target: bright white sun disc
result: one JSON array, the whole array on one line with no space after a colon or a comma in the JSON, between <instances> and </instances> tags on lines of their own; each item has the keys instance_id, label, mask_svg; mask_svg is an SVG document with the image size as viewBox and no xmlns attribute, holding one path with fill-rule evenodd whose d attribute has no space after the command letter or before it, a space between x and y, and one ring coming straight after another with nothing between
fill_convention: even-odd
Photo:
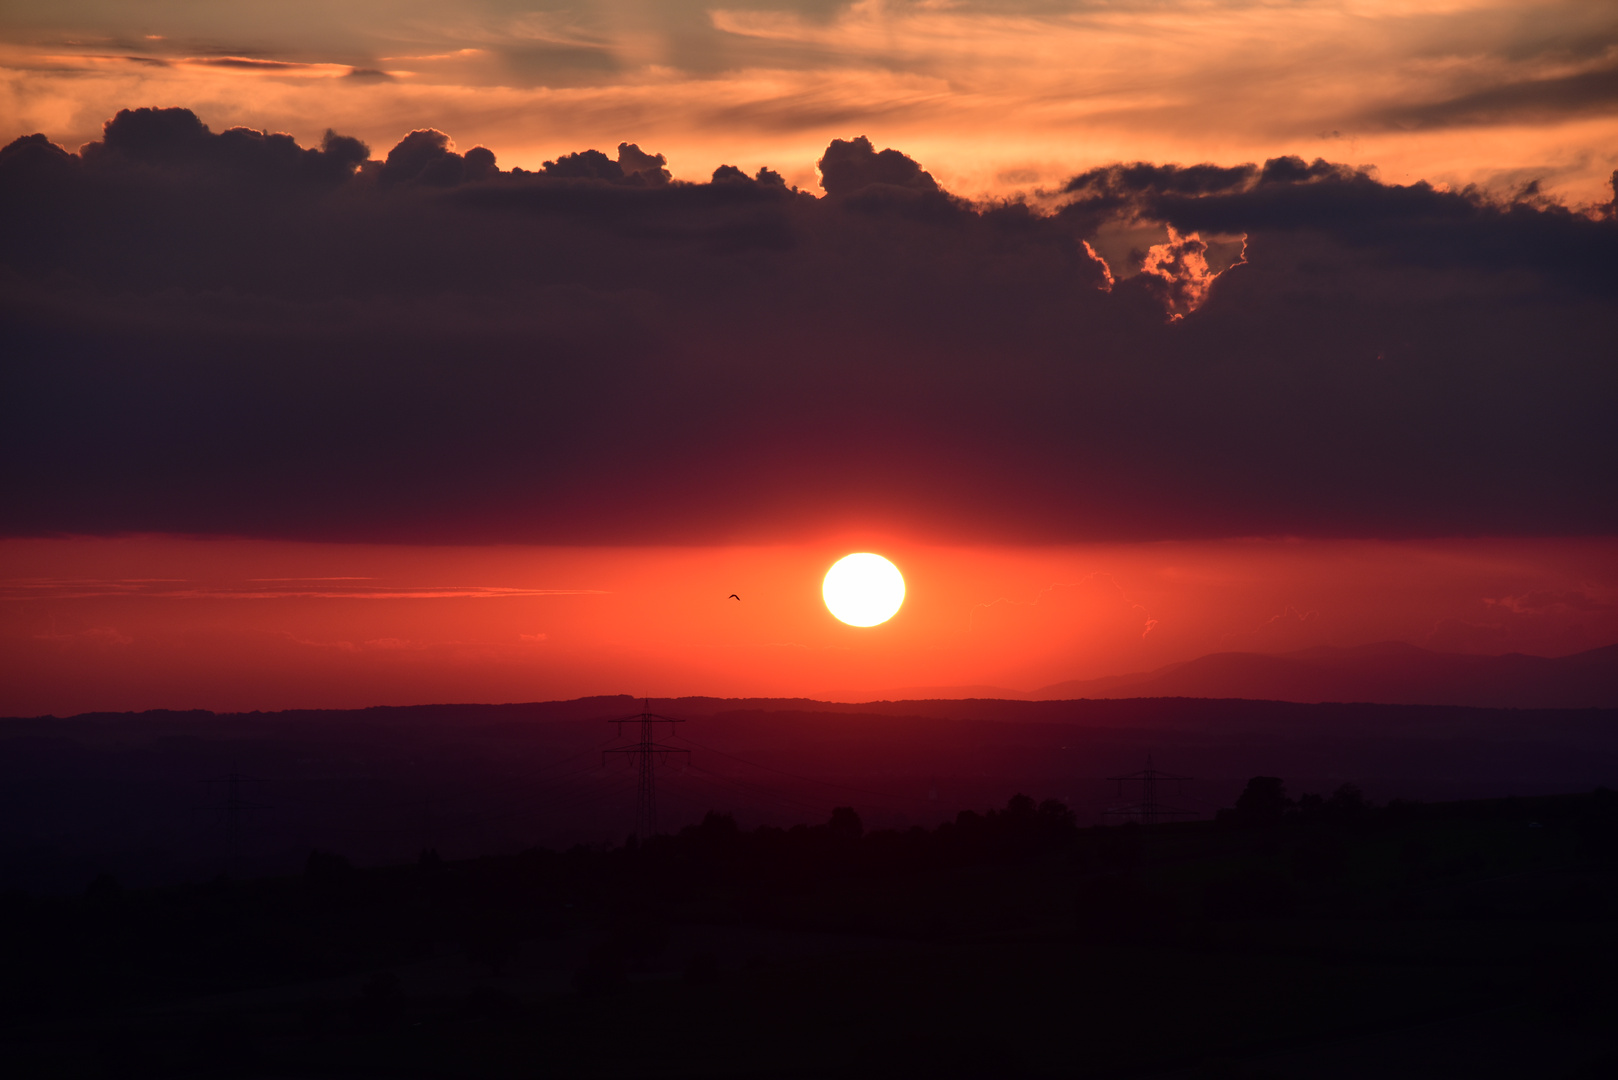
<instances>
[{"instance_id":1,"label":"bright white sun disc","mask_svg":"<svg viewBox=\"0 0 1618 1080\"><path fill-rule=\"evenodd\" d=\"M826 606L835 617L849 625L867 627L886 622L900 609L905 595L905 583L897 567L885 557L871 553L855 553L840 559L826 574L823 584L823 596Z\"/></svg>"}]
</instances>

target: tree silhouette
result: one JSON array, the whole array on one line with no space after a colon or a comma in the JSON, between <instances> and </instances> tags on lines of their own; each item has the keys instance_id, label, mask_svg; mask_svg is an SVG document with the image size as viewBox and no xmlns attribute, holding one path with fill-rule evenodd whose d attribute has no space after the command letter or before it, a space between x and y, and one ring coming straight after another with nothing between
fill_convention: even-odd
<instances>
[{"instance_id":1,"label":"tree silhouette","mask_svg":"<svg viewBox=\"0 0 1618 1080\"><path fill-rule=\"evenodd\" d=\"M835 840L842 842L858 841L863 834L863 824L857 812L851 807L839 807L833 809L827 828L830 836Z\"/></svg>"},{"instance_id":2,"label":"tree silhouette","mask_svg":"<svg viewBox=\"0 0 1618 1080\"><path fill-rule=\"evenodd\" d=\"M1277 777L1259 776L1251 778L1236 802L1234 816L1238 824L1248 827L1266 827L1280 824L1292 803L1286 794L1283 780Z\"/></svg>"}]
</instances>

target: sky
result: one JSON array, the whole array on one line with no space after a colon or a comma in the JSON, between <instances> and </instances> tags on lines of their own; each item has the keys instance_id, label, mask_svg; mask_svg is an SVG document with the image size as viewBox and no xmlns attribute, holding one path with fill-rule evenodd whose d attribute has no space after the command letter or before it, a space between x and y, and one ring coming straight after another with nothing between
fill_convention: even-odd
<instances>
[{"instance_id":1,"label":"sky","mask_svg":"<svg viewBox=\"0 0 1618 1080\"><path fill-rule=\"evenodd\" d=\"M1603 3L941 3L249 4L13 3L0 12L0 143L0 713L520 700L609 692L855 696L920 685L1019 688L1141 670L1233 648L1272 652L1396 639L1446 651L1562 655L1618 641L1613 336L1618 307L1618 9ZM865 631L840 626L819 605L819 578L839 555L865 549L894 558L910 586L900 617Z\"/></svg>"},{"instance_id":2,"label":"sky","mask_svg":"<svg viewBox=\"0 0 1618 1080\"><path fill-rule=\"evenodd\" d=\"M0 14L0 109L9 136L44 130L69 148L98 136L103 120L131 104L186 105L217 130L237 124L290 132L308 146L329 126L383 148L411 129L431 126L529 169L570 150L632 141L667 155L675 175L699 179L720 164L774 168L800 187L814 183L813 163L831 138L862 134L916 156L952 191L973 196L1057 186L1073 172L1121 160L1243 162L1288 153L1380 168L1385 179L1514 190L1536 179L1575 201L1605 201L1607 177L1618 164L1618 12L1600 0L1570 3L1152 0L1136 3L771 0L737 3L655 0L537 3L526 0L289 0L285 3L19 1Z\"/></svg>"},{"instance_id":3,"label":"sky","mask_svg":"<svg viewBox=\"0 0 1618 1080\"><path fill-rule=\"evenodd\" d=\"M0 701L12 716L157 707L238 710L554 699L603 694L809 697L852 701L933 695L932 689L967 686L1032 691L1064 680L1142 671L1215 651L1287 652L1398 639L1445 652L1564 654L1611 643L1618 631L1618 579L1609 542L1599 540L1319 541L1258 539L1046 546L937 546L889 535L881 545L907 578L906 603L889 623L867 629L845 626L826 613L819 579L853 539L770 546L584 547L368 545L156 537L21 539L0 542L9 577L0 586Z\"/></svg>"}]
</instances>

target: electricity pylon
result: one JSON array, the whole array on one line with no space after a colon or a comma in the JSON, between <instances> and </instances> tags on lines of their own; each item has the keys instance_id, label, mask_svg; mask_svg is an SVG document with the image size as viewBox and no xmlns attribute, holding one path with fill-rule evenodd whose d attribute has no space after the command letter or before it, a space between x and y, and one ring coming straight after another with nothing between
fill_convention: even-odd
<instances>
[{"instance_id":1,"label":"electricity pylon","mask_svg":"<svg viewBox=\"0 0 1618 1080\"><path fill-rule=\"evenodd\" d=\"M243 801L241 787L242 783L265 782L261 779L241 774L234 763L227 777L209 779L205 782L227 784L225 804L202 808L222 812L224 820L227 855L227 871L232 878L238 876L244 815L247 811L268 808L260 804L251 804Z\"/></svg>"},{"instance_id":2,"label":"electricity pylon","mask_svg":"<svg viewBox=\"0 0 1618 1080\"><path fill-rule=\"evenodd\" d=\"M1165 819L1201 816L1200 812L1161 804L1158 798L1158 786L1160 781L1170 780L1182 783L1191 777L1171 776L1157 771L1152 766L1152 755L1148 754L1146 770L1129 775L1106 778L1118 782L1118 798L1123 799L1123 786L1125 781L1138 781L1141 785L1141 799L1137 803L1118 806L1104 810L1103 817L1137 821L1144 825L1155 824Z\"/></svg>"},{"instance_id":3,"label":"electricity pylon","mask_svg":"<svg viewBox=\"0 0 1618 1080\"><path fill-rule=\"evenodd\" d=\"M656 834L655 765L660 758L671 753L689 754L688 749L656 743L654 725L659 722L674 724L685 721L652 713L647 698L640 713L608 720L618 726L618 734L622 736L624 723L640 721L640 741L629 745L603 750L603 766L606 761L606 754L623 754L635 756L638 760L638 780L636 826L636 834L642 841Z\"/></svg>"}]
</instances>

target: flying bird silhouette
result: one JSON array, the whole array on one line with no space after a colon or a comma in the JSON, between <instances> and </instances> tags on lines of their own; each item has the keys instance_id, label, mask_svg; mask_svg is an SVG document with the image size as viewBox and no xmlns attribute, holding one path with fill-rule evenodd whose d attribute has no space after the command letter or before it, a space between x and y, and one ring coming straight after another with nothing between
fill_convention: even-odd
<instances>
[{"instance_id":1,"label":"flying bird silhouette","mask_svg":"<svg viewBox=\"0 0 1618 1080\"><path fill-rule=\"evenodd\" d=\"M729 598L738 599L736 600L740 601L740 597L736 594L730 594Z\"/></svg>"}]
</instances>

